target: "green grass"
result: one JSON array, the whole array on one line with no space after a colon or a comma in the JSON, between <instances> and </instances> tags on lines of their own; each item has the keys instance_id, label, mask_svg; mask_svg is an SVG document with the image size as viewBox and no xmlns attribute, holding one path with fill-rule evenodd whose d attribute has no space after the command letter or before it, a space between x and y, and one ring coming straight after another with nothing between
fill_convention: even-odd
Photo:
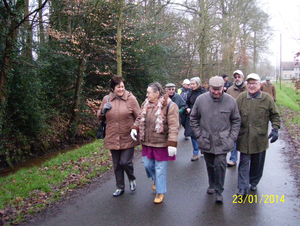
<instances>
[{"instance_id":1,"label":"green grass","mask_svg":"<svg viewBox=\"0 0 300 226\"><path fill-rule=\"evenodd\" d=\"M86 145L78 149L62 154L46 162L40 167L34 167L30 169L22 169L14 174L1 178L0 179L0 209L3 210L10 205L18 209L24 205L28 199L35 200L41 198L41 196L50 196L46 203L43 203L36 204L33 208L40 208L45 206L45 204L61 197L61 194L64 193L68 190L73 189L89 182L89 179L96 177L102 172L111 169L110 152L104 149L102 140L96 140L95 142ZM34 212L31 208L27 213ZM16 218L16 221L21 220Z\"/></svg>"},{"instance_id":2,"label":"green grass","mask_svg":"<svg viewBox=\"0 0 300 226\"><path fill-rule=\"evenodd\" d=\"M299 107L300 99L300 90L296 91L294 87L294 84L290 82L286 83L282 83L281 88L281 90L279 84L280 83L275 84L277 96L277 104L281 105L298 112L300 111L300 105Z\"/></svg>"},{"instance_id":3,"label":"green grass","mask_svg":"<svg viewBox=\"0 0 300 226\"><path fill-rule=\"evenodd\" d=\"M299 115L300 109L300 90L295 90L295 85L291 82L286 82L281 84L281 90L279 84L280 83L275 84L277 96L277 105L281 113L282 118L283 118L288 129L292 129L291 128L292 125L296 125L300 126L300 113ZM288 111L289 112L288 114L284 113ZM290 131L291 134L294 131Z\"/></svg>"}]
</instances>

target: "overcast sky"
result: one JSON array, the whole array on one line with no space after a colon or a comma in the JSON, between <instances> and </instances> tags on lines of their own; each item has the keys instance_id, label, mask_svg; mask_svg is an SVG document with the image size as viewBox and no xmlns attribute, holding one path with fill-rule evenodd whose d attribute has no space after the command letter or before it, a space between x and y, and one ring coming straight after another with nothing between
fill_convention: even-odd
<instances>
[{"instance_id":1,"label":"overcast sky","mask_svg":"<svg viewBox=\"0 0 300 226\"><path fill-rule=\"evenodd\" d=\"M282 47L282 61L293 61L295 53L300 50L300 43L299 39L300 35L300 0L280 0L282 1L274 0L260 0L266 3L265 7L265 11L270 14L272 18L271 22L271 26L275 29L273 40L270 44L270 47L273 52L272 59L272 63L279 62L280 56L280 35L281 33Z\"/></svg>"}]
</instances>

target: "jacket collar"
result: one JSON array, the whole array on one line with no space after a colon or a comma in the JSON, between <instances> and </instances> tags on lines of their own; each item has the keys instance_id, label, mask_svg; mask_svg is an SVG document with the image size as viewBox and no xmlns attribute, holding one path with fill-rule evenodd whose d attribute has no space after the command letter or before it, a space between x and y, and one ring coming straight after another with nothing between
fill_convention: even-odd
<instances>
[{"instance_id":1,"label":"jacket collar","mask_svg":"<svg viewBox=\"0 0 300 226\"><path fill-rule=\"evenodd\" d=\"M128 100L128 99L131 94L129 91L125 90L124 94L122 95L124 96L118 97L113 94L113 92L110 92L109 97L112 102L114 99L121 99L125 101Z\"/></svg>"},{"instance_id":2,"label":"jacket collar","mask_svg":"<svg viewBox=\"0 0 300 226\"><path fill-rule=\"evenodd\" d=\"M259 92L258 95L253 98L253 97L248 91L247 94L247 99L261 99L262 97L262 91L257 91Z\"/></svg>"}]
</instances>

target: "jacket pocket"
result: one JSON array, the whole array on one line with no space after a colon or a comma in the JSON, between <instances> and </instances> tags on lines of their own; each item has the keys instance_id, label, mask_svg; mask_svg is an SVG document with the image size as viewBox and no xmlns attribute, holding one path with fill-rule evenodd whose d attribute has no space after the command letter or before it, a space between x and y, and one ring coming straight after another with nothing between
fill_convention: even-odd
<instances>
[{"instance_id":1,"label":"jacket pocket","mask_svg":"<svg viewBox=\"0 0 300 226\"><path fill-rule=\"evenodd\" d=\"M200 137L197 139L198 143L200 149L206 150L210 150L210 137L209 133L203 130L201 130L200 133Z\"/></svg>"},{"instance_id":2,"label":"jacket pocket","mask_svg":"<svg viewBox=\"0 0 300 226\"><path fill-rule=\"evenodd\" d=\"M229 136L229 132L221 132L220 135L221 140L222 144L222 150L224 151L228 151L233 150L234 146L234 142Z\"/></svg>"}]
</instances>

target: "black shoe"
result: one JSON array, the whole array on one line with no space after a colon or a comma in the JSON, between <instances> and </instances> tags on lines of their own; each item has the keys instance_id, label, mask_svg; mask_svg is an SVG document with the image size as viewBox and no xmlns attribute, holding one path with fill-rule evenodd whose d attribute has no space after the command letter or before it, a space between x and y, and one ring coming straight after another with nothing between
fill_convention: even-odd
<instances>
[{"instance_id":1,"label":"black shoe","mask_svg":"<svg viewBox=\"0 0 300 226\"><path fill-rule=\"evenodd\" d=\"M257 186L255 185L251 185L251 189L252 191L256 191L257 190Z\"/></svg>"},{"instance_id":2,"label":"black shoe","mask_svg":"<svg viewBox=\"0 0 300 226\"><path fill-rule=\"evenodd\" d=\"M215 202L218 203L223 203L223 198L221 194L217 193L215 195Z\"/></svg>"},{"instance_id":3,"label":"black shoe","mask_svg":"<svg viewBox=\"0 0 300 226\"><path fill-rule=\"evenodd\" d=\"M236 195L239 196L243 196L243 197L247 195L248 192L247 189L239 189L239 190Z\"/></svg>"},{"instance_id":4,"label":"black shoe","mask_svg":"<svg viewBox=\"0 0 300 226\"><path fill-rule=\"evenodd\" d=\"M136 181L134 180L130 180L129 183L130 189L131 191L135 191L136 189Z\"/></svg>"},{"instance_id":5,"label":"black shoe","mask_svg":"<svg viewBox=\"0 0 300 226\"><path fill-rule=\"evenodd\" d=\"M123 194L124 192L125 191L121 189L117 189L113 194L114 197L117 197Z\"/></svg>"}]
</instances>

